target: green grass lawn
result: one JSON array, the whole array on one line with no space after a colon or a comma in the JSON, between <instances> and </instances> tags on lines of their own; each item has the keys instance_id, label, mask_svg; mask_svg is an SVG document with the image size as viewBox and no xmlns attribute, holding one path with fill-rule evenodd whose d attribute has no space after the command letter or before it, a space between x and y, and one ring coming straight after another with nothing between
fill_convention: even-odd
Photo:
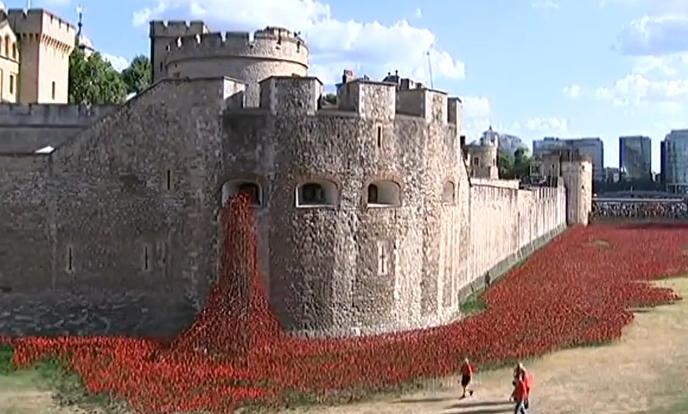
<instances>
[{"instance_id":1,"label":"green grass lawn","mask_svg":"<svg viewBox=\"0 0 688 414\"><path fill-rule=\"evenodd\" d=\"M56 360L48 360L42 361L27 369L17 370L12 363L12 348L3 344L0 348L0 392L13 393L20 395L24 392L30 392L38 390L52 393L56 403L61 406L79 406L83 408L98 408L98 412L122 412L121 407L117 405L117 410L111 408L116 406L107 396L94 396L87 393L79 376L69 370L64 362ZM5 411L0 403L0 414L10 414Z\"/></svg>"}]
</instances>

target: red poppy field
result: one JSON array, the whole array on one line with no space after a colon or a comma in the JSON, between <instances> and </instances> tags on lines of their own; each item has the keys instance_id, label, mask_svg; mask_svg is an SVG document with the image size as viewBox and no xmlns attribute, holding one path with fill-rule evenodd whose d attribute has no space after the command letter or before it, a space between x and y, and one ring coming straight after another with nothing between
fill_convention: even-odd
<instances>
[{"instance_id":1,"label":"red poppy field","mask_svg":"<svg viewBox=\"0 0 688 414\"><path fill-rule=\"evenodd\" d=\"M688 228L661 226L597 226L572 228L516 268L483 295L489 309L480 314L444 327L372 337L338 340L308 340L288 337L281 331L262 290L256 264L256 243L251 210L246 199L237 199L225 211L226 245L223 272L194 324L170 343L130 338L27 338L4 340L14 347L14 364L24 368L46 357L64 359L80 376L89 392L106 394L127 401L134 410L145 413L189 412L194 411L230 412L238 406L248 404L282 404L296 394L326 398L343 391L359 390L374 391L396 386L415 379L440 377L456 372L463 356L469 356L479 366L539 355L563 347L611 341L621 336L623 328L633 320L631 309L666 304L679 299L672 291L653 287L647 281L688 272Z\"/></svg>"}]
</instances>

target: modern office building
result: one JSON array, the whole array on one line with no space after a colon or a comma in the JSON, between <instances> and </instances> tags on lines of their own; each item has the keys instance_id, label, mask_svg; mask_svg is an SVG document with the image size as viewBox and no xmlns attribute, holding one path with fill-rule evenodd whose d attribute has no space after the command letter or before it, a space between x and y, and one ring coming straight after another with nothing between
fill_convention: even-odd
<instances>
[{"instance_id":1,"label":"modern office building","mask_svg":"<svg viewBox=\"0 0 688 414\"><path fill-rule=\"evenodd\" d=\"M652 175L651 154L651 139L646 136L623 136L619 138L619 166L623 179L630 180L651 179Z\"/></svg>"},{"instance_id":2,"label":"modern office building","mask_svg":"<svg viewBox=\"0 0 688 414\"><path fill-rule=\"evenodd\" d=\"M666 136L664 146L663 169L665 173L665 177L666 191L678 194L688 194L688 129L673 130Z\"/></svg>"},{"instance_id":3,"label":"modern office building","mask_svg":"<svg viewBox=\"0 0 688 414\"><path fill-rule=\"evenodd\" d=\"M661 141L660 144L660 168L659 181L664 187L666 184L666 141Z\"/></svg>"},{"instance_id":4,"label":"modern office building","mask_svg":"<svg viewBox=\"0 0 688 414\"><path fill-rule=\"evenodd\" d=\"M545 137L543 140L533 140L533 157L539 157L552 151L569 149L570 150L577 150L582 154L587 155L592 159L593 169L593 177L594 181L602 182L606 180L603 161L604 157L603 142L599 137L593 138L576 138L562 139L554 137Z\"/></svg>"}]
</instances>

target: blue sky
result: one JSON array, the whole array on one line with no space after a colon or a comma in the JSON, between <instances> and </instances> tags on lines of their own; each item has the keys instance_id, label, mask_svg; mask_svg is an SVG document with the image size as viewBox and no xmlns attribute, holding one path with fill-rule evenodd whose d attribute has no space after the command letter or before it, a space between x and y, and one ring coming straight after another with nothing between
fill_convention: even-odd
<instances>
[{"instance_id":1,"label":"blue sky","mask_svg":"<svg viewBox=\"0 0 688 414\"><path fill-rule=\"evenodd\" d=\"M335 83L345 67L377 79L394 70L429 84L426 51L431 50L434 87L464 98L465 131L472 140L491 124L499 131L519 135L528 143L544 136L576 137L597 135L605 141L605 165L618 165L618 136L646 134L653 138L653 169L659 170L659 142L670 129L688 128L688 0L471 0L431 1L407 0L358 2L338 0L84 0L86 34L98 49L119 67L138 54L149 54L148 19L203 19L215 30L256 29L266 25L281 25L304 34L311 50L311 72L327 83ZM77 0L32 0L32 7L44 7L75 23ZM8 7L26 7L26 1L5 1Z\"/></svg>"}]
</instances>

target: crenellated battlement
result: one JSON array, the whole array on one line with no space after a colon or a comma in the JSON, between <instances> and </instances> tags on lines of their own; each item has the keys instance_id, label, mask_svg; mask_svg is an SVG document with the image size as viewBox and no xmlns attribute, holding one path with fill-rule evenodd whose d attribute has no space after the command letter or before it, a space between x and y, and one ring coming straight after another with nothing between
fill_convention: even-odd
<instances>
[{"instance_id":1,"label":"crenellated battlement","mask_svg":"<svg viewBox=\"0 0 688 414\"><path fill-rule=\"evenodd\" d=\"M19 9L11 9L7 11L7 15L14 32L19 36L31 34L36 35L40 34L47 35L61 42L66 45L73 47L74 41L76 34L76 29L73 25L48 11L41 9L31 9L27 10Z\"/></svg>"},{"instance_id":2,"label":"crenellated battlement","mask_svg":"<svg viewBox=\"0 0 688 414\"><path fill-rule=\"evenodd\" d=\"M247 32L228 31L224 32L208 32L178 37L170 46L165 61L168 68L179 61L226 58L252 58L269 60L286 61L299 64L307 69L309 53L307 46L303 39L286 29L270 27L265 29L256 31L251 40L251 34Z\"/></svg>"},{"instance_id":3,"label":"crenellated battlement","mask_svg":"<svg viewBox=\"0 0 688 414\"><path fill-rule=\"evenodd\" d=\"M340 86L336 106L323 107L323 83L316 77L273 76L260 82L260 107L274 114L282 114L286 113L308 115L319 113L347 112L356 114L362 118L391 121L398 115L417 117L426 121L455 126L459 133L462 106L459 98L449 98L445 92L422 88L407 90L397 90L395 83L379 82L361 79L354 80Z\"/></svg>"},{"instance_id":4,"label":"crenellated battlement","mask_svg":"<svg viewBox=\"0 0 688 414\"><path fill-rule=\"evenodd\" d=\"M209 32L209 29L203 21L176 21L173 20L169 21L150 21L149 35L151 38L160 37L177 37L190 36Z\"/></svg>"}]
</instances>

